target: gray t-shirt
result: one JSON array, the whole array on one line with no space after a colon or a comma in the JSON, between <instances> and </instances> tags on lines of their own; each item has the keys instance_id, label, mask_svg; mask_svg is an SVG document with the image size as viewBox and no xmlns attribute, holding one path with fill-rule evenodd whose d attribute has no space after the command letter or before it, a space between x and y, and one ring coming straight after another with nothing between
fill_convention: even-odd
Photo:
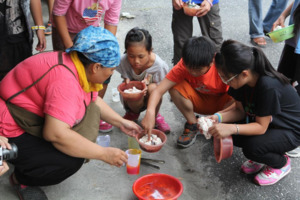
<instances>
[{"instance_id":1,"label":"gray t-shirt","mask_svg":"<svg viewBox=\"0 0 300 200\"><path fill-rule=\"evenodd\" d=\"M121 61L119 67L116 68L116 72L117 70L121 75L121 77L125 79L126 78L131 79L129 80L141 81L150 74L152 75L152 82L155 83L160 83L166 75L167 74L169 70L168 66L165 61L162 60L159 56L155 54L156 56L155 61L152 66L147 69L141 73L142 74L137 75L132 68L127 58L127 54L125 54L121 57Z\"/></svg>"}]
</instances>

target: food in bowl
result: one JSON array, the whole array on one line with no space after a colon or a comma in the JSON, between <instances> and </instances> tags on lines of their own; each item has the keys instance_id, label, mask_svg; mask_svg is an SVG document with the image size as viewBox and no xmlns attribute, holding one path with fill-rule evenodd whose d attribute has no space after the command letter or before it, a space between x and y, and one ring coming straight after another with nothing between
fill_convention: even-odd
<instances>
[{"instance_id":1,"label":"food in bowl","mask_svg":"<svg viewBox=\"0 0 300 200\"><path fill-rule=\"evenodd\" d=\"M151 153L157 152L163 147L167 140L167 137L164 132L161 131L156 129L152 129L152 130L151 134L156 135L157 135L157 137L161 139L162 143L161 144L153 145L148 145L138 140L146 135L146 136L148 140L148 135L144 132L141 133L136 135L136 140L139 144L140 148L144 151Z\"/></svg>"},{"instance_id":2,"label":"food in bowl","mask_svg":"<svg viewBox=\"0 0 300 200\"><path fill-rule=\"evenodd\" d=\"M193 2L189 1L186 2L186 3L189 8L193 8L198 9L201 7Z\"/></svg>"},{"instance_id":3,"label":"food in bowl","mask_svg":"<svg viewBox=\"0 0 300 200\"><path fill-rule=\"evenodd\" d=\"M143 91L141 90L140 90L135 87L131 88L129 88L124 90L124 93L132 93L130 94L135 93L139 93Z\"/></svg>"},{"instance_id":4,"label":"food in bowl","mask_svg":"<svg viewBox=\"0 0 300 200\"><path fill-rule=\"evenodd\" d=\"M148 135L145 135L139 139L139 141L147 145L159 145L163 142L162 141L157 135L153 134L151 134L149 142L148 139Z\"/></svg>"},{"instance_id":5,"label":"food in bowl","mask_svg":"<svg viewBox=\"0 0 300 200\"><path fill-rule=\"evenodd\" d=\"M275 27L277 28L274 29L274 31L282 29L283 28L279 25Z\"/></svg>"},{"instance_id":6,"label":"food in bowl","mask_svg":"<svg viewBox=\"0 0 300 200\"><path fill-rule=\"evenodd\" d=\"M192 3L188 1L189 2L184 3L183 5L184 13L187 15L192 16L196 16L196 14L201 7L193 2L194 3Z\"/></svg>"}]
</instances>

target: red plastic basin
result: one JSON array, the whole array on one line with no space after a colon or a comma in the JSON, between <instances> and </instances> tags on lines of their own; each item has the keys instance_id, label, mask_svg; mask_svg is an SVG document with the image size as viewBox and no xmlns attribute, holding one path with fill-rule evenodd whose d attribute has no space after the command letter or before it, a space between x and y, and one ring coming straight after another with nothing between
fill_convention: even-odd
<instances>
[{"instance_id":1,"label":"red plastic basin","mask_svg":"<svg viewBox=\"0 0 300 200\"><path fill-rule=\"evenodd\" d=\"M141 200L147 200L162 199L175 200L182 194L183 190L183 186L181 182L176 178L167 174L155 173L147 175L141 177L135 181L132 187L134 194Z\"/></svg>"}]
</instances>

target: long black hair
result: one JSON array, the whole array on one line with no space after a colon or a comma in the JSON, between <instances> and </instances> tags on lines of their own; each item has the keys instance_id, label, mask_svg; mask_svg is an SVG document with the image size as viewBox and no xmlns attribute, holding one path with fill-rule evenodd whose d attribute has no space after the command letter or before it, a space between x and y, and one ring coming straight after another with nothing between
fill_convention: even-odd
<instances>
[{"instance_id":1,"label":"long black hair","mask_svg":"<svg viewBox=\"0 0 300 200\"><path fill-rule=\"evenodd\" d=\"M150 52L152 49L152 37L148 31L147 30L136 27L134 28L132 28L127 34L125 40L125 53L127 52L127 48L133 43L137 43L139 42L143 43L147 51Z\"/></svg>"},{"instance_id":2,"label":"long black hair","mask_svg":"<svg viewBox=\"0 0 300 200\"><path fill-rule=\"evenodd\" d=\"M225 76L229 77L231 73L232 74L240 74L244 70L250 70L257 73L261 76L266 76L275 77L280 80L283 84L289 84L289 80L282 74L276 71L271 64L265 55L262 50L256 47L251 47L243 44L237 41L232 40L228 40L223 42L220 52L221 53L217 53L215 60L217 69L219 69L223 72Z\"/></svg>"}]
</instances>

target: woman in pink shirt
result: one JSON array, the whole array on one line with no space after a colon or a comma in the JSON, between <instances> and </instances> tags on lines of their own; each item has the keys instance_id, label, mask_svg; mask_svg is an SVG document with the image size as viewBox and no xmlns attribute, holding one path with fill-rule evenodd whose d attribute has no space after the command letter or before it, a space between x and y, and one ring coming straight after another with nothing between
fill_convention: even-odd
<instances>
[{"instance_id":1,"label":"woman in pink shirt","mask_svg":"<svg viewBox=\"0 0 300 200\"><path fill-rule=\"evenodd\" d=\"M115 35L116 35L120 12L121 8L122 0L55 0L53 11L53 26L52 41L54 50L63 50L72 47L74 38L77 33L90 25L97 27L100 26L101 17L104 13L104 28L108 30ZM103 132L108 132L112 130L112 125L105 122L101 120L99 130ZM102 99L104 97L107 87L110 81L110 76L103 84L103 89L99 91L99 95Z\"/></svg>"},{"instance_id":2,"label":"woman in pink shirt","mask_svg":"<svg viewBox=\"0 0 300 200\"><path fill-rule=\"evenodd\" d=\"M110 147L102 147L94 143L97 137L100 118L111 123L128 135L133 136L141 131L141 127L131 121L124 119L109 107L102 99L97 96L97 92L102 88L102 84L113 72L120 61L120 52L117 38L104 28L91 26L79 32L75 38L73 47L66 50L67 53L57 52L49 52L35 55L18 64L0 83L0 136L8 137L9 143L15 143L19 150L18 158L9 161L14 167L14 171L10 177L10 181L22 199L29 195L33 195L37 199L47 199L46 195L38 186L46 186L60 183L80 169L85 159L97 159L118 167L127 162L127 156L125 152L119 149Z\"/></svg>"}]
</instances>

